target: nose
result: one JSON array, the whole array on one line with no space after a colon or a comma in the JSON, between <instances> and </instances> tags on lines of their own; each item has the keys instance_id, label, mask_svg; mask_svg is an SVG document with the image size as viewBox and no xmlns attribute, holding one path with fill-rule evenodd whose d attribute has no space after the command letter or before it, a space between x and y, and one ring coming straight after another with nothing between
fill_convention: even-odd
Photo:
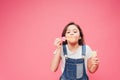
<instances>
[{"instance_id":1,"label":"nose","mask_svg":"<svg viewBox=\"0 0 120 80\"><path fill-rule=\"evenodd\" d=\"M74 35L71 31L70 35Z\"/></svg>"}]
</instances>

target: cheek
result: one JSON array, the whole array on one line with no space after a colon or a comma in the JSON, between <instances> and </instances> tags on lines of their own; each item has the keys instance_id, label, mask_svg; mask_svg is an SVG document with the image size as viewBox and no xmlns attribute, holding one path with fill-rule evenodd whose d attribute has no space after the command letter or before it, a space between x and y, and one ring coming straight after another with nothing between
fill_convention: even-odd
<instances>
[{"instance_id":1,"label":"cheek","mask_svg":"<svg viewBox=\"0 0 120 80\"><path fill-rule=\"evenodd\" d=\"M76 39L79 39L80 37L79 33L78 35L77 33L75 36Z\"/></svg>"},{"instance_id":2,"label":"cheek","mask_svg":"<svg viewBox=\"0 0 120 80\"><path fill-rule=\"evenodd\" d=\"M79 36L75 36L75 39L78 40L81 38Z\"/></svg>"}]
</instances>

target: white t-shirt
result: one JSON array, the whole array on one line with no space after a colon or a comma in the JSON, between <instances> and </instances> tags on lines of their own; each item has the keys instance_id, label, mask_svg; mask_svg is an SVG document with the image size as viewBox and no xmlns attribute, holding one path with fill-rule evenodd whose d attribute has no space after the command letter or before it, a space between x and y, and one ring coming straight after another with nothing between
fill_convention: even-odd
<instances>
[{"instance_id":1,"label":"white t-shirt","mask_svg":"<svg viewBox=\"0 0 120 80\"><path fill-rule=\"evenodd\" d=\"M67 57L75 59L79 59L83 57L82 54L82 46L79 46L79 47L76 52L72 53L74 52L72 52L68 49L68 45L66 45L67 53ZM92 56L92 52L91 48L87 45L86 46L86 50L85 57L85 61L86 71L87 69L87 59L88 59ZM61 54L62 60L61 67L62 73L64 71L65 65L65 57L63 51L63 47L60 49L62 49Z\"/></svg>"}]
</instances>

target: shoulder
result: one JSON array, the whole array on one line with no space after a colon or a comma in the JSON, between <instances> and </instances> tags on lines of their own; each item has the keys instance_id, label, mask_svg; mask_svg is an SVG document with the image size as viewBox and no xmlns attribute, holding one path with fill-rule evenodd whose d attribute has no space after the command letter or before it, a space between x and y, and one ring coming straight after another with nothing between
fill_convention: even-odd
<instances>
[{"instance_id":1,"label":"shoulder","mask_svg":"<svg viewBox=\"0 0 120 80\"><path fill-rule=\"evenodd\" d=\"M90 46L89 45L85 45L86 47L86 57L88 58L92 56L92 50Z\"/></svg>"},{"instance_id":2,"label":"shoulder","mask_svg":"<svg viewBox=\"0 0 120 80\"><path fill-rule=\"evenodd\" d=\"M85 45L87 50L92 50L90 46L89 45Z\"/></svg>"},{"instance_id":3,"label":"shoulder","mask_svg":"<svg viewBox=\"0 0 120 80\"><path fill-rule=\"evenodd\" d=\"M84 45L82 45L86 47L86 50L92 50L90 46L86 44Z\"/></svg>"}]
</instances>

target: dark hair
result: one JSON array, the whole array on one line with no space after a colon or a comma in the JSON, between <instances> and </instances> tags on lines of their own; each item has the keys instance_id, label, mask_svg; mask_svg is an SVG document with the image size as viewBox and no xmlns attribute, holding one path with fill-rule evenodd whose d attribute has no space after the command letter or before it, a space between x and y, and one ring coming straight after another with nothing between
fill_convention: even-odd
<instances>
[{"instance_id":1,"label":"dark hair","mask_svg":"<svg viewBox=\"0 0 120 80\"><path fill-rule=\"evenodd\" d=\"M73 22L69 22L71 23L67 24L63 30L62 35L62 37L64 37L66 33L67 29L70 25L75 25L78 29L79 30L81 39L80 38L78 42L80 46L81 45L84 45L85 44L83 35L82 28L81 30L80 26ZM67 44L67 40L64 40L66 41L63 41L62 45L63 43L63 45Z\"/></svg>"}]
</instances>

